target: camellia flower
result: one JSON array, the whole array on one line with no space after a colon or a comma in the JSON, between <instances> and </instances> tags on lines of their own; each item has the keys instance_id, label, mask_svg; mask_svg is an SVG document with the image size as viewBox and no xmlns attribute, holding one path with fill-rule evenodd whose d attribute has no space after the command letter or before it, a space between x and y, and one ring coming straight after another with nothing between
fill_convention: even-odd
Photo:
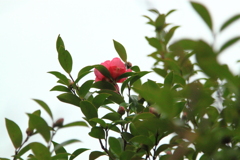
<instances>
[{"instance_id":1,"label":"camellia flower","mask_svg":"<svg viewBox=\"0 0 240 160\"><path fill-rule=\"evenodd\" d=\"M110 60L104 61L106 62L101 63L101 65L105 66L108 70L109 71L112 78L115 82L119 82L119 83L123 82L126 78L124 78L117 80L118 77L124 73L133 71L131 69L127 69L125 65L120 59L120 58L115 57L117 58L113 58L110 62ZM96 82L99 81L111 81L108 78L103 75L96 69L94 69L94 72L96 76L95 80Z\"/></svg>"}]
</instances>

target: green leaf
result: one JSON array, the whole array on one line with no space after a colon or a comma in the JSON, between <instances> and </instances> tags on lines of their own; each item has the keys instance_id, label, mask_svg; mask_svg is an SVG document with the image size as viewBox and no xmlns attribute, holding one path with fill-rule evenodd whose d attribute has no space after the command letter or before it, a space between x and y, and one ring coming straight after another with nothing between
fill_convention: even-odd
<instances>
[{"instance_id":1,"label":"green leaf","mask_svg":"<svg viewBox=\"0 0 240 160\"><path fill-rule=\"evenodd\" d=\"M35 156L38 160L51 160L51 155L47 147L42 144L38 142L32 142L34 143L30 143L30 147L33 152Z\"/></svg>"},{"instance_id":2,"label":"green leaf","mask_svg":"<svg viewBox=\"0 0 240 160\"><path fill-rule=\"evenodd\" d=\"M173 27L166 33L165 38L165 43L167 44L174 34L176 29L180 27L178 26L174 26L176 27Z\"/></svg>"},{"instance_id":3,"label":"green leaf","mask_svg":"<svg viewBox=\"0 0 240 160\"><path fill-rule=\"evenodd\" d=\"M190 50L190 51L194 50L195 46L196 46L196 42L190 39L184 39L177 41L174 43L169 47L170 49L171 50L177 52L181 52L185 50Z\"/></svg>"},{"instance_id":4,"label":"green leaf","mask_svg":"<svg viewBox=\"0 0 240 160\"><path fill-rule=\"evenodd\" d=\"M81 101L80 103L80 107L83 114L86 116L87 120L89 120L93 118L98 118L98 115L97 110L93 104L91 102L87 101Z\"/></svg>"},{"instance_id":5,"label":"green leaf","mask_svg":"<svg viewBox=\"0 0 240 160\"><path fill-rule=\"evenodd\" d=\"M110 79L112 79L111 75L109 71L105 66L101 65L93 65L93 67L97 69L101 74Z\"/></svg>"},{"instance_id":6,"label":"green leaf","mask_svg":"<svg viewBox=\"0 0 240 160\"><path fill-rule=\"evenodd\" d=\"M206 8L206 7L199 3L195 2L190 2L192 6L199 15L204 21L210 29L212 32L213 28L211 17L207 9Z\"/></svg>"},{"instance_id":7,"label":"green leaf","mask_svg":"<svg viewBox=\"0 0 240 160\"><path fill-rule=\"evenodd\" d=\"M155 22L156 30L158 31L162 30L165 23L165 15L164 14L160 14L157 18Z\"/></svg>"},{"instance_id":8,"label":"green leaf","mask_svg":"<svg viewBox=\"0 0 240 160\"><path fill-rule=\"evenodd\" d=\"M122 61L127 62L127 54L125 49L124 46L120 43L114 40L113 41L115 49L117 52L119 56L122 60Z\"/></svg>"},{"instance_id":9,"label":"green leaf","mask_svg":"<svg viewBox=\"0 0 240 160\"><path fill-rule=\"evenodd\" d=\"M76 158L77 156L86 151L90 149L82 148L78 148L80 149L75 150L71 155L69 159L70 160L72 160Z\"/></svg>"},{"instance_id":10,"label":"green leaf","mask_svg":"<svg viewBox=\"0 0 240 160\"><path fill-rule=\"evenodd\" d=\"M93 118L89 120L97 123L100 124L101 127L106 128L106 126L107 126L105 121L101 119L97 118Z\"/></svg>"},{"instance_id":11,"label":"green leaf","mask_svg":"<svg viewBox=\"0 0 240 160\"><path fill-rule=\"evenodd\" d=\"M127 150L126 150L123 152L122 153L120 157L121 160L128 160L132 158L135 154L135 152Z\"/></svg>"},{"instance_id":12,"label":"green leaf","mask_svg":"<svg viewBox=\"0 0 240 160\"><path fill-rule=\"evenodd\" d=\"M89 156L89 160L94 160L101 156L106 155L106 153L98 151L92 151Z\"/></svg>"},{"instance_id":13,"label":"green leaf","mask_svg":"<svg viewBox=\"0 0 240 160\"><path fill-rule=\"evenodd\" d=\"M51 156L51 160L68 160L68 156L71 154L68 153L60 153L56 155L52 157Z\"/></svg>"},{"instance_id":14,"label":"green leaf","mask_svg":"<svg viewBox=\"0 0 240 160\"><path fill-rule=\"evenodd\" d=\"M68 88L64 86L58 85L56 86L55 86L49 91L55 91L66 92L71 93L71 90Z\"/></svg>"},{"instance_id":15,"label":"green leaf","mask_svg":"<svg viewBox=\"0 0 240 160\"><path fill-rule=\"evenodd\" d=\"M66 149L62 146L61 147L60 146L58 150L55 150L55 154L57 155L60 154L67 153ZM68 160L68 155L65 155L65 154L61 156L61 159ZM59 144L53 141L52 142L54 146L54 148L59 145Z\"/></svg>"},{"instance_id":16,"label":"green leaf","mask_svg":"<svg viewBox=\"0 0 240 160\"><path fill-rule=\"evenodd\" d=\"M18 153L18 156L21 156L26 153L26 152L30 150L30 144L28 144L22 148L21 149Z\"/></svg>"},{"instance_id":17,"label":"green leaf","mask_svg":"<svg viewBox=\"0 0 240 160\"><path fill-rule=\"evenodd\" d=\"M92 72L93 71L88 71L78 74L78 77L77 78L74 82L74 84L78 83L83 77ZM91 67L93 68L92 65Z\"/></svg>"},{"instance_id":18,"label":"green leaf","mask_svg":"<svg viewBox=\"0 0 240 160\"><path fill-rule=\"evenodd\" d=\"M71 139L66 141L65 141L60 144L59 144L54 147L54 151L56 151L63 148L63 146L65 146L73 143L80 142L82 141L75 139Z\"/></svg>"},{"instance_id":19,"label":"green leaf","mask_svg":"<svg viewBox=\"0 0 240 160\"><path fill-rule=\"evenodd\" d=\"M75 121L77 122L73 122L66 124L60 128L62 128L72 127L79 126L88 127L87 123L83 121Z\"/></svg>"},{"instance_id":20,"label":"green leaf","mask_svg":"<svg viewBox=\"0 0 240 160\"><path fill-rule=\"evenodd\" d=\"M145 37L148 42L151 46L155 48L159 51L161 51L163 48L161 43L160 40L156 39L158 38L151 37L153 38Z\"/></svg>"},{"instance_id":21,"label":"green leaf","mask_svg":"<svg viewBox=\"0 0 240 160\"><path fill-rule=\"evenodd\" d=\"M163 69L157 68L153 68L154 73L155 72L162 77L166 77L167 73L167 71Z\"/></svg>"},{"instance_id":22,"label":"green leaf","mask_svg":"<svg viewBox=\"0 0 240 160\"><path fill-rule=\"evenodd\" d=\"M84 82L79 89L79 95L82 99L85 98L85 97L89 91L92 86L92 85L94 81L95 80L89 80L85 82Z\"/></svg>"},{"instance_id":23,"label":"green leaf","mask_svg":"<svg viewBox=\"0 0 240 160\"><path fill-rule=\"evenodd\" d=\"M11 160L7 158L4 158L0 157L0 160Z\"/></svg>"},{"instance_id":24,"label":"green leaf","mask_svg":"<svg viewBox=\"0 0 240 160\"><path fill-rule=\"evenodd\" d=\"M62 49L65 50L64 42L63 41L61 37L60 36L59 34L57 40L56 44L56 48L58 52L62 50Z\"/></svg>"},{"instance_id":25,"label":"green leaf","mask_svg":"<svg viewBox=\"0 0 240 160\"><path fill-rule=\"evenodd\" d=\"M72 69L72 58L70 53L66 50L61 50L63 51L59 51L58 54L58 59L60 64L65 71L66 71L69 75Z\"/></svg>"},{"instance_id":26,"label":"green leaf","mask_svg":"<svg viewBox=\"0 0 240 160\"><path fill-rule=\"evenodd\" d=\"M59 72L55 71L50 71L52 72L47 72L51 74L52 74L58 78L59 78L60 81L64 84L68 86L69 85L69 81L67 77Z\"/></svg>"},{"instance_id":27,"label":"green leaf","mask_svg":"<svg viewBox=\"0 0 240 160\"><path fill-rule=\"evenodd\" d=\"M145 145L149 146L149 148L153 147L154 144L153 143L149 138L149 137L142 135L138 135L140 136L136 136L129 140L131 141L129 142L141 144L145 144Z\"/></svg>"},{"instance_id":28,"label":"green leaf","mask_svg":"<svg viewBox=\"0 0 240 160\"><path fill-rule=\"evenodd\" d=\"M115 92L110 90L103 89L97 92L101 94L102 93L106 93L111 95L107 98L110 100L118 104L121 104L123 101L124 103L124 101L123 97L119 94Z\"/></svg>"},{"instance_id":29,"label":"green leaf","mask_svg":"<svg viewBox=\"0 0 240 160\"><path fill-rule=\"evenodd\" d=\"M64 93L56 97L60 100L60 101L74 105L79 107L80 99L76 96L71 93Z\"/></svg>"},{"instance_id":30,"label":"green leaf","mask_svg":"<svg viewBox=\"0 0 240 160\"><path fill-rule=\"evenodd\" d=\"M99 95L95 96L92 102L96 108L98 108L102 105L103 105L105 101L111 94L104 93L100 93L102 94L97 94Z\"/></svg>"},{"instance_id":31,"label":"green leaf","mask_svg":"<svg viewBox=\"0 0 240 160\"><path fill-rule=\"evenodd\" d=\"M109 137L108 141L110 148L111 152L117 156L117 157L121 157L120 156L123 151L123 149L119 140L114 137Z\"/></svg>"},{"instance_id":32,"label":"green leaf","mask_svg":"<svg viewBox=\"0 0 240 160\"><path fill-rule=\"evenodd\" d=\"M9 136L15 148L16 149L20 147L22 143L22 133L18 125L14 122L6 118L5 117L5 122L8 133Z\"/></svg>"},{"instance_id":33,"label":"green leaf","mask_svg":"<svg viewBox=\"0 0 240 160\"><path fill-rule=\"evenodd\" d=\"M84 73L89 72L92 68L93 70L94 66L85 66L85 67L81 69L78 73L78 78L80 76Z\"/></svg>"},{"instance_id":34,"label":"green leaf","mask_svg":"<svg viewBox=\"0 0 240 160\"><path fill-rule=\"evenodd\" d=\"M238 15L235 15L229 19L224 23L223 24L220 29L220 31L222 31L226 28L231 24L237 20L240 19L240 14L236 14Z\"/></svg>"},{"instance_id":35,"label":"green leaf","mask_svg":"<svg viewBox=\"0 0 240 160\"><path fill-rule=\"evenodd\" d=\"M95 82L92 86L93 88L102 89L107 89L115 91L116 90L115 86L111 83L107 81L99 81Z\"/></svg>"},{"instance_id":36,"label":"green leaf","mask_svg":"<svg viewBox=\"0 0 240 160\"><path fill-rule=\"evenodd\" d=\"M98 139L105 139L105 133L103 128L101 127L92 127L91 131L89 133L90 136Z\"/></svg>"},{"instance_id":37,"label":"green leaf","mask_svg":"<svg viewBox=\"0 0 240 160\"><path fill-rule=\"evenodd\" d=\"M48 125L44 119L39 116L32 114L26 114L28 115L30 119L29 118L29 122L31 125L32 126L42 135L46 142L49 142L50 138L50 130Z\"/></svg>"},{"instance_id":38,"label":"green leaf","mask_svg":"<svg viewBox=\"0 0 240 160\"><path fill-rule=\"evenodd\" d=\"M48 113L51 118L52 120L53 118L53 116L51 111L49 107L44 101L37 99L32 99L37 103Z\"/></svg>"},{"instance_id":39,"label":"green leaf","mask_svg":"<svg viewBox=\"0 0 240 160\"><path fill-rule=\"evenodd\" d=\"M107 119L113 121L120 120L121 119L121 115L119 113L115 112L116 113L108 113L101 118L103 119Z\"/></svg>"},{"instance_id":40,"label":"green leaf","mask_svg":"<svg viewBox=\"0 0 240 160\"><path fill-rule=\"evenodd\" d=\"M226 49L235 43L240 40L240 39L239 35L238 37L233 38L224 43L220 49L219 53Z\"/></svg>"},{"instance_id":41,"label":"green leaf","mask_svg":"<svg viewBox=\"0 0 240 160\"><path fill-rule=\"evenodd\" d=\"M134 75L136 73L130 72L126 72L122 74L118 77L117 78L116 80L120 80L120 79L128 77Z\"/></svg>"},{"instance_id":42,"label":"green leaf","mask_svg":"<svg viewBox=\"0 0 240 160\"><path fill-rule=\"evenodd\" d=\"M166 17L177 10L174 9L172 10L171 10L167 13L165 17Z\"/></svg>"},{"instance_id":43,"label":"green leaf","mask_svg":"<svg viewBox=\"0 0 240 160\"><path fill-rule=\"evenodd\" d=\"M156 155L158 155L163 151L170 147L170 145L168 144L162 144L162 145L158 147L156 151Z\"/></svg>"},{"instance_id":44,"label":"green leaf","mask_svg":"<svg viewBox=\"0 0 240 160\"><path fill-rule=\"evenodd\" d=\"M173 85L174 81L174 75L173 71L172 71L168 73L164 80L164 87L169 87L169 88Z\"/></svg>"}]
</instances>

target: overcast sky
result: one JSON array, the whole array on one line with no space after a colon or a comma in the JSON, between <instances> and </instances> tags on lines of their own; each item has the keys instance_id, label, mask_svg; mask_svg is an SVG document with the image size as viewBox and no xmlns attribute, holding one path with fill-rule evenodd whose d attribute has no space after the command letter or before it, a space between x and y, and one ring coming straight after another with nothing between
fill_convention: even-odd
<instances>
[{"instance_id":1,"label":"overcast sky","mask_svg":"<svg viewBox=\"0 0 240 160\"><path fill-rule=\"evenodd\" d=\"M45 101L51 107L55 120L59 118L64 118L66 123L82 120L83 115L77 107L59 102L56 97L61 93L48 91L56 84L57 79L46 72L51 71L57 71L64 72L58 62L55 44L58 33L63 38L67 50L71 53L73 60L73 70L72 75L76 78L78 71L84 66L89 65L98 64L106 60L111 59L117 56L113 46L112 39L115 39L124 45L128 54L128 60L135 65L139 65L142 70L150 70L154 60L146 56L155 50L148 45L144 37L147 36L154 36L154 30L151 26L144 24L148 21L142 15L154 16L146 10L156 8L162 13L166 13L173 8L178 10L167 18L167 22L182 26L175 33L173 40L184 38L203 39L212 44L213 40L206 26L190 6L189 1L185 0L100 0L46 1L24 1L0 0L0 69L1 80L0 87L0 132L0 157L9 157L14 153L14 149L6 130L4 117L10 119L16 122L21 128L24 134L29 120L26 114L41 108L30 99L35 98ZM199 0L209 9L213 19L214 24L214 28L218 31L222 23L232 16L239 13L239 4L238 0ZM93 150L101 150L97 140L88 136L89 128L75 127L59 131L54 140L60 143L66 140L74 138L79 139L83 142L66 147L70 153L75 149L80 148L90 148ZM236 43L232 48L225 51L219 60L223 63L229 64L232 71L237 74L239 73L239 65L235 62L240 59L240 44ZM216 46L218 47L227 40L232 37L240 35L239 30L240 24L238 21L234 26L230 27L220 35ZM87 159L90 152L85 152L78 159ZM43 110L42 114L45 119L50 122L48 115ZM39 139L43 142L40 136L32 139L34 140ZM88 78L95 79L92 73Z\"/></svg>"}]
</instances>

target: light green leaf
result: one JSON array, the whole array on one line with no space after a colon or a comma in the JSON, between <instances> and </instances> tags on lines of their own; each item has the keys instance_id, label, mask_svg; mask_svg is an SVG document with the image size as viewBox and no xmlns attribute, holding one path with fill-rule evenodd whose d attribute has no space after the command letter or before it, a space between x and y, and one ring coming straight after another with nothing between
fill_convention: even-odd
<instances>
[{"instance_id":1,"label":"light green leaf","mask_svg":"<svg viewBox=\"0 0 240 160\"><path fill-rule=\"evenodd\" d=\"M87 123L83 121L75 121L77 122L73 122L66 124L60 128L62 128L72 127L79 126L88 127Z\"/></svg>"},{"instance_id":2,"label":"light green leaf","mask_svg":"<svg viewBox=\"0 0 240 160\"><path fill-rule=\"evenodd\" d=\"M207 9L206 8L206 7L199 3L195 2L190 2L192 6L199 15L204 21L210 29L212 31L213 29L212 20L210 15Z\"/></svg>"},{"instance_id":3,"label":"light green leaf","mask_svg":"<svg viewBox=\"0 0 240 160\"><path fill-rule=\"evenodd\" d=\"M233 38L224 43L220 49L219 53L223 51L232 45L240 40L240 39L239 35L238 37Z\"/></svg>"},{"instance_id":4,"label":"light green leaf","mask_svg":"<svg viewBox=\"0 0 240 160\"><path fill-rule=\"evenodd\" d=\"M73 143L80 142L82 141L75 139L71 139L69 140L68 140L59 144L54 147L54 151L58 151L57 150L62 148L62 147Z\"/></svg>"},{"instance_id":5,"label":"light green leaf","mask_svg":"<svg viewBox=\"0 0 240 160\"><path fill-rule=\"evenodd\" d=\"M110 150L118 157L120 157L120 155L123 151L123 149L119 140L113 137L109 137L108 141L110 146Z\"/></svg>"}]
</instances>

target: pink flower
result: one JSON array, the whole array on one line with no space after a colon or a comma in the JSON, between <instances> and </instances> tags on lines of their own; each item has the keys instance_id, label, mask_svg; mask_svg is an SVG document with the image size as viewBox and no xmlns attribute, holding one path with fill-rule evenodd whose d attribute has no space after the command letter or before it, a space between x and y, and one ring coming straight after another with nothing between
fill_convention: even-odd
<instances>
[{"instance_id":1,"label":"pink flower","mask_svg":"<svg viewBox=\"0 0 240 160\"><path fill-rule=\"evenodd\" d=\"M110 60L104 61L106 62L101 63L101 65L105 66L109 71L112 78L115 82L119 82L119 83L123 82L126 78L124 78L117 80L118 77L124 73L133 71L131 69L127 69L125 65L120 59L120 58L115 57L117 58L113 58L110 62ZM99 81L110 81L111 83L110 79L109 79L103 75L96 69L94 69L94 72L96 76L95 80L96 82Z\"/></svg>"}]
</instances>

